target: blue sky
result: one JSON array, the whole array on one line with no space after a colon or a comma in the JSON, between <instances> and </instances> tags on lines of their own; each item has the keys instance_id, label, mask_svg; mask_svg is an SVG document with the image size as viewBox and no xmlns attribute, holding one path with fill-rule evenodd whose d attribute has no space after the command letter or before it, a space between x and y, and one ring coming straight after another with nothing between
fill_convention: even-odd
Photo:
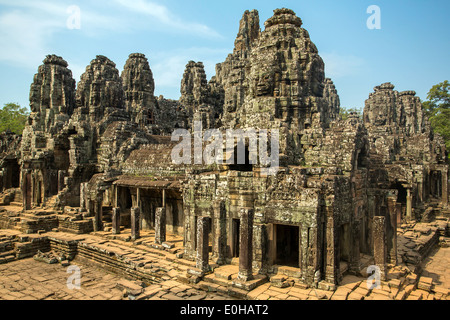
<instances>
[{"instance_id":1,"label":"blue sky","mask_svg":"<svg viewBox=\"0 0 450 320\"><path fill-rule=\"evenodd\" d=\"M186 63L191 60L204 62L208 79L215 74L215 64L223 62L228 54L232 52L240 18L245 10L258 9L260 18L261 28L276 8L286 7L292 9L302 20L326 65L326 76L334 79L343 107L362 108L374 86L391 81L399 91L414 90L423 99L434 84L450 79L449 55L450 49L448 17L450 1L446 0L369 0L318 0L272 1L230 0L222 1L138 0L133 1L115 0L78 1L74 0L24 0L0 1L0 106L8 102L17 102L23 106L28 106L29 88L38 67L47 54L58 54L68 62L77 83L86 67L96 55L102 54L114 61L121 72L129 54L136 52L144 53L148 59L155 78L155 94L178 100L181 79ZM381 29L370 30L365 23L371 15L366 12L369 5L378 5L381 13ZM80 9L80 29L69 29L67 23L74 13L69 8L75 5Z\"/></svg>"}]
</instances>

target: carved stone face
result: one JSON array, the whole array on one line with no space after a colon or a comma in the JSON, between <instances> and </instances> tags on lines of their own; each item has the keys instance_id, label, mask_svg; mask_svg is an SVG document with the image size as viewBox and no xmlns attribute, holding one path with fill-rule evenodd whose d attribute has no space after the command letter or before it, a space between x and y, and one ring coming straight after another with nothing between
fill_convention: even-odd
<instances>
[{"instance_id":1,"label":"carved stone face","mask_svg":"<svg viewBox=\"0 0 450 320\"><path fill-rule=\"evenodd\" d=\"M272 72L267 72L258 76L256 80L256 95L259 96L266 96L271 95L273 94L274 82L274 73Z\"/></svg>"},{"instance_id":2,"label":"carved stone face","mask_svg":"<svg viewBox=\"0 0 450 320\"><path fill-rule=\"evenodd\" d=\"M383 125L387 124L386 123L386 114L384 113L379 113L377 114L376 114L375 118L375 122L374 124L378 126Z\"/></svg>"},{"instance_id":3,"label":"carved stone face","mask_svg":"<svg viewBox=\"0 0 450 320\"><path fill-rule=\"evenodd\" d=\"M311 69L312 71L311 78L311 82L310 86L311 92L314 96L319 96L319 97L323 96L324 84L324 75L323 68L320 62L316 61Z\"/></svg>"}]
</instances>

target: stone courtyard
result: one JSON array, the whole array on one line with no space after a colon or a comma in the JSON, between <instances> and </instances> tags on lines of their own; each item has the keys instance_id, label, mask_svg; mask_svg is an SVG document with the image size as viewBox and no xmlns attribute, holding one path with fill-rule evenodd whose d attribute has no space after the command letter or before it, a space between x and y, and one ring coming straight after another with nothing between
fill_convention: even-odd
<instances>
[{"instance_id":1,"label":"stone courtyard","mask_svg":"<svg viewBox=\"0 0 450 320\"><path fill-rule=\"evenodd\" d=\"M89 244L92 250L107 251L109 256L118 255L125 257L124 261L128 266L128 272L122 273L116 266L94 258L87 258L87 254L81 254L66 264L57 262L50 264L30 258L0 264L0 299L5 300L195 300L227 300L231 299L248 300L450 300L450 281L448 269L450 258L450 247L434 246L428 256L418 264L408 266L420 271L420 275L411 272L405 264L391 267L386 281L380 281L380 287L370 289L366 277L345 274L340 285L333 291L307 287L289 276L295 273L295 268L280 268L279 275L274 276L248 291L232 288L232 280L237 278L239 270L238 264L215 267L214 271L194 284L185 278L185 272L189 267L189 261L181 261L173 254L164 250L160 252L145 243L153 243L154 235L147 233L136 243L130 241L130 231L124 230L120 237L116 237L109 232L101 232L95 235L85 236L50 232L41 235L63 242L80 241L86 248ZM69 265L80 267L80 289L68 287L67 282L72 273L67 272ZM0 230L0 238L4 239L12 235L20 236L20 232ZM176 238L168 237L176 242ZM143 272L139 277L139 269Z\"/></svg>"},{"instance_id":2,"label":"stone courtyard","mask_svg":"<svg viewBox=\"0 0 450 320\"><path fill-rule=\"evenodd\" d=\"M67 287L67 281L70 275L66 272L67 268L57 264L47 264L36 261L32 258L28 258L0 266L1 277L0 292L0 300L129 300L133 299L141 300L145 299L152 300L212 300L216 299L225 300L231 298L212 293L208 293L173 281L166 281L156 285L152 285L143 287L115 274L105 272L99 268L86 265L73 260L72 265L78 266L81 271L81 285L80 289L75 288L71 289ZM131 290L136 288L143 291L138 294ZM131 293L135 293L136 297L131 298Z\"/></svg>"}]
</instances>

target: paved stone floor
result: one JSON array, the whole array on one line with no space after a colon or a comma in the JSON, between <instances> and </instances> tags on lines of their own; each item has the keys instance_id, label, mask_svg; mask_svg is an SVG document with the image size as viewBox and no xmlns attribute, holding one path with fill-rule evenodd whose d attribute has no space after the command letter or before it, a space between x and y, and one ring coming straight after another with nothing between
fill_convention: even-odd
<instances>
[{"instance_id":1,"label":"paved stone floor","mask_svg":"<svg viewBox=\"0 0 450 320\"><path fill-rule=\"evenodd\" d=\"M123 291L117 288L117 282L130 282L120 276L108 273L98 268L81 264L74 260L71 264L79 267L81 272L81 284L80 289L68 288L67 281L74 273L67 273L67 268L58 263L54 264L48 264L29 258L0 265L0 300L113 300L130 299L129 295L124 295ZM208 293L174 281L170 280L161 283L148 286L137 299L160 300L199 300L230 299L213 293Z\"/></svg>"},{"instance_id":2,"label":"paved stone floor","mask_svg":"<svg viewBox=\"0 0 450 320\"><path fill-rule=\"evenodd\" d=\"M428 277L432 278L435 283L445 288L450 289L450 247L448 248L435 248L429 256L424 260L423 264L424 266L422 275Z\"/></svg>"},{"instance_id":3,"label":"paved stone floor","mask_svg":"<svg viewBox=\"0 0 450 320\"><path fill-rule=\"evenodd\" d=\"M77 265L81 271L81 289L71 289L67 287L67 280L73 273L67 273L67 268L59 264L48 264L29 258L0 264L0 300L113 300L128 299L173 300L191 300L230 299L230 297L221 295L217 292L207 292L191 286L175 281L173 277L167 277L166 281L145 287L142 293L134 297L128 293L124 294L124 290L116 285L126 280L121 276L106 272L98 267L84 264L75 259L70 265ZM423 272L419 277L411 275L405 278L402 274L393 269L390 280L382 282L381 288L372 291L367 289L366 278L351 276L346 276L341 284L335 292L326 291L315 289L303 289L296 287L279 288L268 282L249 292L246 298L252 300L366 300L450 300L450 248L436 247L423 262ZM213 285L203 281L199 283L207 287ZM234 270L237 266L228 266ZM129 284L132 289L136 284Z\"/></svg>"},{"instance_id":4,"label":"paved stone floor","mask_svg":"<svg viewBox=\"0 0 450 320\"><path fill-rule=\"evenodd\" d=\"M116 283L121 277L106 273L96 268L85 266L79 266L81 271L81 289L69 289L67 285L67 279L75 273L67 273L67 267L64 267L60 264L48 264L36 261L31 258L0 265L0 299L9 300L110 300L114 299L118 300L122 298L122 292L116 288Z\"/></svg>"}]
</instances>

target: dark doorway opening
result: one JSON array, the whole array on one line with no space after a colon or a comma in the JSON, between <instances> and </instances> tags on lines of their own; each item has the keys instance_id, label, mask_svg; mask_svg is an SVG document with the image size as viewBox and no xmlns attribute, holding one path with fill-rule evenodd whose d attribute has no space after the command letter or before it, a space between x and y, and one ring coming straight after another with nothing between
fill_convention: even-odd
<instances>
[{"instance_id":1,"label":"dark doorway opening","mask_svg":"<svg viewBox=\"0 0 450 320\"><path fill-rule=\"evenodd\" d=\"M229 166L230 170L243 171L251 171L253 170L253 166L250 162L250 160L249 151L247 146L246 145L243 151L244 151L244 163L242 163L242 159L239 159L238 156L239 156L243 157L239 154L239 152L243 152L237 148L239 147L237 145L234 149L233 156L233 162L234 163Z\"/></svg>"},{"instance_id":2,"label":"dark doorway opening","mask_svg":"<svg viewBox=\"0 0 450 320\"><path fill-rule=\"evenodd\" d=\"M280 225L276 225L276 259L275 263L279 265L291 266L294 267L299 268L299 226Z\"/></svg>"},{"instance_id":3,"label":"dark doorway opening","mask_svg":"<svg viewBox=\"0 0 450 320\"><path fill-rule=\"evenodd\" d=\"M232 257L239 257L240 243L240 219L232 219Z\"/></svg>"},{"instance_id":4,"label":"dark doorway opening","mask_svg":"<svg viewBox=\"0 0 450 320\"><path fill-rule=\"evenodd\" d=\"M407 196L407 190L399 183L397 183L394 188L398 190L397 203L399 203L406 204Z\"/></svg>"},{"instance_id":5,"label":"dark doorway opening","mask_svg":"<svg viewBox=\"0 0 450 320\"><path fill-rule=\"evenodd\" d=\"M348 262L350 259L350 250L349 225L348 223L340 226L339 236L340 252L340 260Z\"/></svg>"},{"instance_id":6,"label":"dark doorway opening","mask_svg":"<svg viewBox=\"0 0 450 320\"><path fill-rule=\"evenodd\" d=\"M20 185L20 167L16 158L13 160L6 164L8 176L6 184L5 189L10 188L18 188Z\"/></svg>"}]
</instances>

